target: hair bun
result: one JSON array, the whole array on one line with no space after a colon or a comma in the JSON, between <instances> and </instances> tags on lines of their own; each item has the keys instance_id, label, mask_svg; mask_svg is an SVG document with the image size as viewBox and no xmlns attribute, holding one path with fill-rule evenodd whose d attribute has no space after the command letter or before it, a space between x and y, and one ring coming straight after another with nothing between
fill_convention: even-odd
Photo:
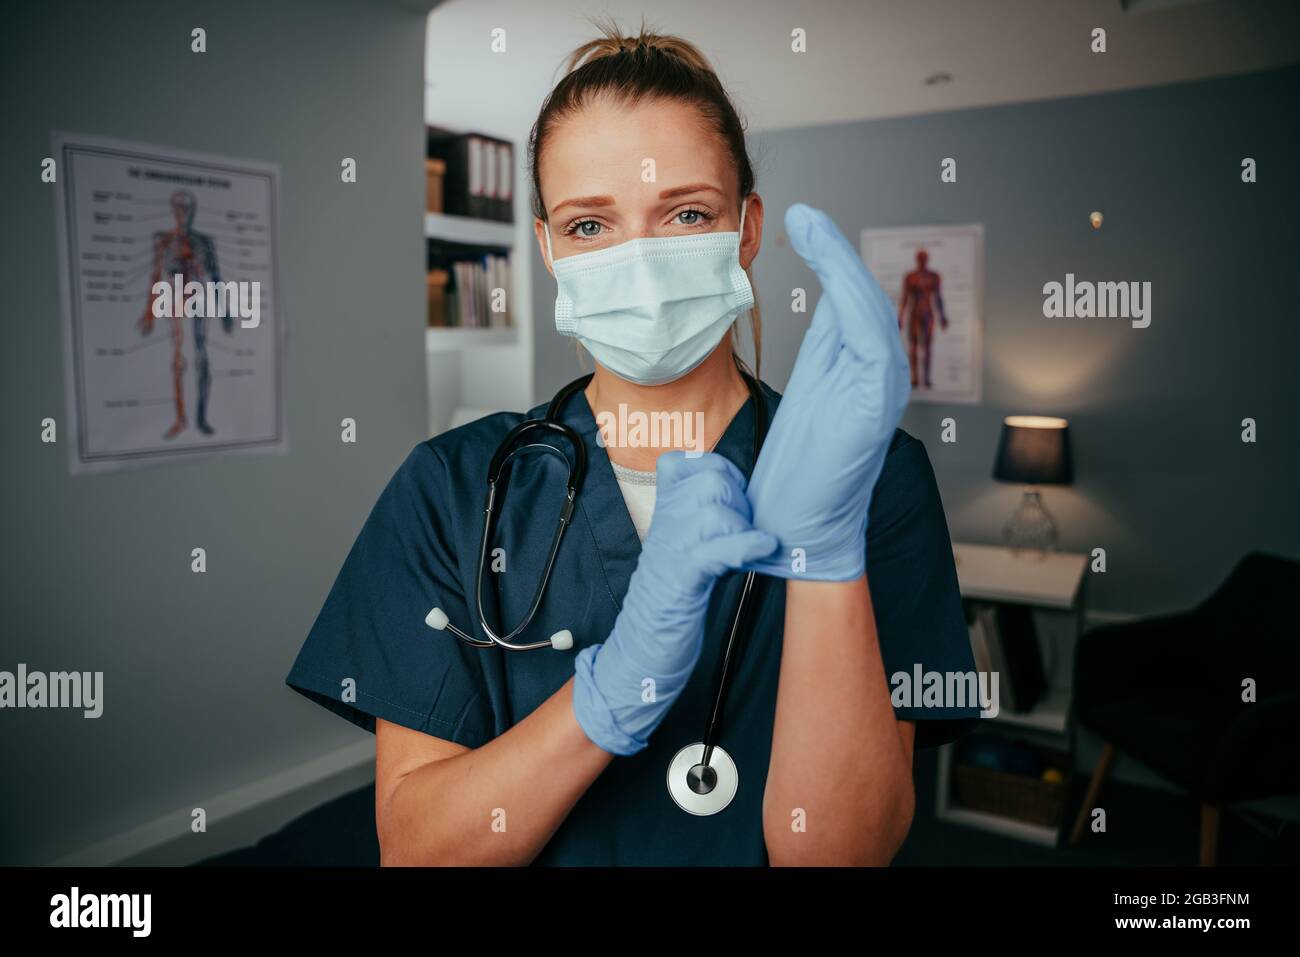
<instances>
[{"instance_id":1,"label":"hair bun","mask_svg":"<svg viewBox=\"0 0 1300 957\"><path fill-rule=\"evenodd\" d=\"M712 66L698 48L679 37L654 32L643 23L635 34L626 34L611 20L593 20L601 36L580 46L569 56L565 72L570 73L582 66L603 60L627 56L647 58L654 52L694 72L711 77L715 76Z\"/></svg>"}]
</instances>

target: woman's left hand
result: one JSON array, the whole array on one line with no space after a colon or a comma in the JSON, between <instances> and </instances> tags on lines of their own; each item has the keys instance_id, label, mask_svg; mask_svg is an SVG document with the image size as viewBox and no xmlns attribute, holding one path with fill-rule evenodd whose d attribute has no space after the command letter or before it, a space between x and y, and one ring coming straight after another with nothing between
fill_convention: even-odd
<instances>
[{"instance_id":1,"label":"woman's left hand","mask_svg":"<svg viewBox=\"0 0 1300 957\"><path fill-rule=\"evenodd\" d=\"M745 568L776 577L847 582L865 573L868 508L893 435L910 394L910 377L890 301L851 245L826 213L798 203L786 212L785 226L794 248L819 277L823 291L748 487L754 527L778 536L782 547L770 557L747 564Z\"/></svg>"},{"instance_id":2,"label":"woman's left hand","mask_svg":"<svg viewBox=\"0 0 1300 957\"><path fill-rule=\"evenodd\" d=\"M651 525L612 631L606 642L586 647L576 656L573 704L576 718L590 740L612 754L629 755L641 750L687 683L700 656L710 597L717 579L750 559L772 552L777 544L774 536L751 528L743 473L725 457L711 452L692 459L679 450L662 453L657 460L656 498Z\"/></svg>"}]
</instances>

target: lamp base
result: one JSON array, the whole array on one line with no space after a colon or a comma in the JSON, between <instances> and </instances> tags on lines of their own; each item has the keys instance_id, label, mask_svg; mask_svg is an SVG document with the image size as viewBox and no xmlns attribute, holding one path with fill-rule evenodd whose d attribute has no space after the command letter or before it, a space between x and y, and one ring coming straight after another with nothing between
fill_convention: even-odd
<instances>
[{"instance_id":1,"label":"lamp base","mask_svg":"<svg viewBox=\"0 0 1300 957\"><path fill-rule=\"evenodd\" d=\"M1058 539L1057 527L1043 504L1039 491L1032 487L1026 489L1018 506L1004 527L1003 532L1004 541L1014 553L1031 557L1044 558L1056 548Z\"/></svg>"}]
</instances>

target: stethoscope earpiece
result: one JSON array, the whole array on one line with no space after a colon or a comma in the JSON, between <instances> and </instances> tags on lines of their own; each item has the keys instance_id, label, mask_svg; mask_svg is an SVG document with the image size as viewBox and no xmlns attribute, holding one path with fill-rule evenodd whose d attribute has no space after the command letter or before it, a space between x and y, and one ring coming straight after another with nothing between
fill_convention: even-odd
<instances>
[{"instance_id":1,"label":"stethoscope earpiece","mask_svg":"<svg viewBox=\"0 0 1300 957\"><path fill-rule=\"evenodd\" d=\"M425 624L432 629L441 631L449 630L462 639L479 647L491 647L497 642L489 641L482 641L464 633L450 623L449 619L445 612L439 607L433 607L425 617ZM566 628L553 634L548 641L552 648L561 651L568 651L573 647L574 639L572 632Z\"/></svg>"}]
</instances>

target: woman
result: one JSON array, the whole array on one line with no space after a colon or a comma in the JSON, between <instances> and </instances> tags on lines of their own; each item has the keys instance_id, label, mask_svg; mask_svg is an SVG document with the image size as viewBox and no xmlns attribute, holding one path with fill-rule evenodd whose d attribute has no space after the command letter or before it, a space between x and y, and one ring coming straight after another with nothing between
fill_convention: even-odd
<instances>
[{"instance_id":1,"label":"woman","mask_svg":"<svg viewBox=\"0 0 1300 957\"><path fill-rule=\"evenodd\" d=\"M947 530L925 448L895 427L908 394L907 373L889 302L828 217L797 204L786 217L787 232L824 287L785 398L747 378L727 333L753 302L747 272L760 247L764 218L737 113L705 58L684 40L645 33L627 39L608 27L604 37L580 47L541 111L530 142L537 241L558 284L557 327L593 354L595 374L557 413L586 446L587 472L546 593L524 640L571 632L574 644L523 653L475 647L437 628L448 620L482 641L475 600L485 476L498 444L525 415L497 414L419 444L393 477L363 528L290 675L289 685L376 734L376 821L383 864L886 864L911 826L913 749L950 740L967 727L974 709L894 708L887 673L973 670ZM545 562L563 495L563 466L551 455L515 457L482 585L484 616L499 633L525 618ZM732 674L718 742L739 771L734 798L714 814L687 813L670 797L665 772L682 746L700 741L745 569L757 571L750 636ZM618 442L620 431L595 425L655 412L702 424L702 441L688 443L682 430L655 446ZM767 434L756 468L753 455L756 427Z\"/></svg>"}]
</instances>

